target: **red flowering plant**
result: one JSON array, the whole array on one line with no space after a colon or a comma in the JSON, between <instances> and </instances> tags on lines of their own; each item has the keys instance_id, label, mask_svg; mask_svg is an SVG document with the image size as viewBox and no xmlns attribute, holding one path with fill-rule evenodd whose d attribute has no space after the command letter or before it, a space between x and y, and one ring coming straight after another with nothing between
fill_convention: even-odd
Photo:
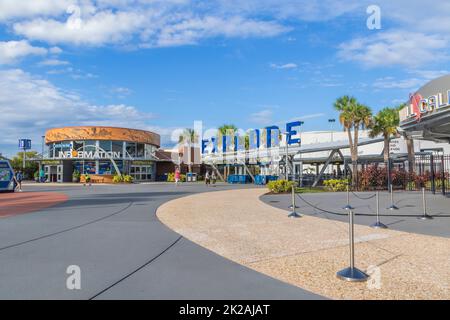
<instances>
[{"instance_id":1,"label":"red flowering plant","mask_svg":"<svg viewBox=\"0 0 450 320\"><path fill-rule=\"evenodd\" d=\"M359 175L359 185L362 191L381 189L386 188L387 184L387 170L383 167L379 167L375 165L372 165L365 168Z\"/></svg>"}]
</instances>

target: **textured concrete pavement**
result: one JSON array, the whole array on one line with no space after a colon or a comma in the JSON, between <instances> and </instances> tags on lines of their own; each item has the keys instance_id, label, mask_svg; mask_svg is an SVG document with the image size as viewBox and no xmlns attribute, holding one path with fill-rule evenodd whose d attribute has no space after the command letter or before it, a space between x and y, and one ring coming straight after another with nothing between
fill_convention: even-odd
<instances>
[{"instance_id":1,"label":"textured concrete pavement","mask_svg":"<svg viewBox=\"0 0 450 320\"><path fill-rule=\"evenodd\" d=\"M209 188L199 184L175 186L166 184L107 186L95 185L91 187L68 186L58 187L39 185L26 187L27 191L51 192L55 191L69 195L69 201L40 211L0 219L0 299L212 299L308 299L321 297L266 276L223 258L185 239L162 224L155 216L156 209L162 204L169 200L197 193L236 188L231 186L220 186ZM68 290L66 286L67 268L70 264L81 267L81 290ZM183 212L184 208L180 207L178 212Z\"/></svg>"},{"instance_id":2,"label":"textured concrete pavement","mask_svg":"<svg viewBox=\"0 0 450 320\"><path fill-rule=\"evenodd\" d=\"M321 295L336 299L450 299L450 239L446 237L437 237L391 230L373 229L367 226L355 225L355 250L356 266L372 276L367 283L349 283L336 278L336 272L349 266L348 223L322 217L305 216L299 219L288 218L288 212L270 206L262 202L259 197L267 191L262 189L247 189L245 190L231 190L209 194L198 194L167 202L158 209L157 213L161 221L189 239L231 260L273 277L296 285ZM316 195L318 201L325 202L327 194ZM427 222L412 218L414 223L420 226ZM184 211L178 211L177 207L186 207ZM336 206L336 202L330 202L329 206Z\"/></svg>"},{"instance_id":3,"label":"textured concrete pavement","mask_svg":"<svg viewBox=\"0 0 450 320\"><path fill-rule=\"evenodd\" d=\"M433 220L417 220L423 213L422 192L394 192L394 201L399 210L387 210L386 208L390 207L390 195L386 192L379 192L381 221L391 229L396 230L440 237L450 237L450 199L439 194L434 195L430 193L426 193L427 214L433 216ZM344 222L348 222L348 216L346 211L342 209L346 204L346 193L320 193L312 194L304 193L296 196L297 211L303 214ZM350 194L350 203L354 208L356 224L371 226L376 220L376 200L373 192ZM272 206L285 210L292 204L291 195L274 195L266 194L261 197L262 201Z\"/></svg>"}]
</instances>

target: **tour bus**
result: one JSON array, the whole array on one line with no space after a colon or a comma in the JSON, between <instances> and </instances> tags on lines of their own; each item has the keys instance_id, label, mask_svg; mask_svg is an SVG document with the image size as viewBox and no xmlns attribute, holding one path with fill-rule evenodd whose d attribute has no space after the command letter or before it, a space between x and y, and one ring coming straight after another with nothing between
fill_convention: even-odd
<instances>
[{"instance_id":1,"label":"tour bus","mask_svg":"<svg viewBox=\"0 0 450 320\"><path fill-rule=\"evenodd\" d=\"M14 192L15 186L13 176L14 178L14 172L8 160L0 160L0 192Z\"/></svg>"}]
</instances>

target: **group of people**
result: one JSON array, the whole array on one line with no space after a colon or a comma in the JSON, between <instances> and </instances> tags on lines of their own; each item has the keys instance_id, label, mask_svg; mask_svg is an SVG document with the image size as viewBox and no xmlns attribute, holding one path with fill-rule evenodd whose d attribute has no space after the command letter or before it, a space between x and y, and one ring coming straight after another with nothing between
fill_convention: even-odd
<instances>
[{"instance_id":1,"label":"group of people","mask_svg":"<svg viewBox=\"0 0 450 320\"><path fill-rule=\"evenodd\" d=\"M212 183L214 186L217 180L217 177L214 171L211 172L211 174L208 170L205 175L205 181L206 185L210 185ZM178 186L181 181L181 173L179 169L177 167L175 170L174 176L175 184Z\"/></svg>"},{"instance_id":2,"label":"group of people","mask_svg":"<svg viewBox=\"0 0 450 320\"><path fill-rule=\"evenodd\" d=\"M217 180L217 178L215 173L213 170L211 174L210 173L208 170L205 175L205 183L206 185L210 185L212 181L212 183L214 186Z\"/></svg>"}]
</instances>

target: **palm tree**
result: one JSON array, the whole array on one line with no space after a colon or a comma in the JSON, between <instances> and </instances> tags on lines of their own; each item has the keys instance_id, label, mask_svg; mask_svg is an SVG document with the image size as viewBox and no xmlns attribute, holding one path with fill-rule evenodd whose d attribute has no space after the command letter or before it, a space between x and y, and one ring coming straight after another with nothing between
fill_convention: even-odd
<instances>
[{"instance_id":1,"label":"palm tree","mask_svg":"<svg viewBox=\"0 0 450 320\"><path fill-rule=\"evenodd\" d=\"M398 134L397 129L399 125L399 112L398 108L384 108L374 117L373 122L369 136L373 138L379 135L382 135L384 139L384 161L387 163L389 160L390 155L389 144L391 137L392 137Z\"/></svg>"},{"instance_id":2,"label":"palm tree","mask_svg":"<svg viewBox=\"0 0 450 320\"><path fill-rule=\"evenodd\" d=\"M239 130L238 129L234 124L224 124L218 128L218 130L221 135L225 135L231 131L231 132L235 132Z\"/></svg>"},{"instance_id":3,"label":"palm tree","mask_svg":"<svg viewBox=\"0 0 450 320\"><path fill-rule=\"evenodd\" d=\"M229 134L233 134L238 131L238 128L233 124L224 124L218 128L219 134L218 141L218 145L221 146L222 144L222 136ZM225 179L227 179L230 169L228 163L224 168L224 173Z\"/></svg>"},{"instance_id":4,"label":"palm tree","mask_svg":"<svg viewBox=\"0 0 450 320\"><path fill-rule=\"evenodd\" d=\"M359 138L359 131L361 127L369 127L372 120L372 113L370 108L358 102L355 97L348 96L344 96L337 99L334 104L335 109L340 112L339 119L345 130L348 134L349 144L351 153L352 167L352 185L356 187L357 179L358 144Z\"/></svg>"},{"instance_id":5,"label":"palm tree","mask_svg":"<svg viewBox=\"0 0 450 320\"><path fill-rule=\"evenodd\" d=\"M195 145L198 141L198 136L194 129L188 128L186 128L179 137L179 144L183 144L183 146L187 144L188 148L188 172L191 173L192 171L192 164L191 155L192 153L191 146L194 142Z\"/></svg>"}]
</instances>

